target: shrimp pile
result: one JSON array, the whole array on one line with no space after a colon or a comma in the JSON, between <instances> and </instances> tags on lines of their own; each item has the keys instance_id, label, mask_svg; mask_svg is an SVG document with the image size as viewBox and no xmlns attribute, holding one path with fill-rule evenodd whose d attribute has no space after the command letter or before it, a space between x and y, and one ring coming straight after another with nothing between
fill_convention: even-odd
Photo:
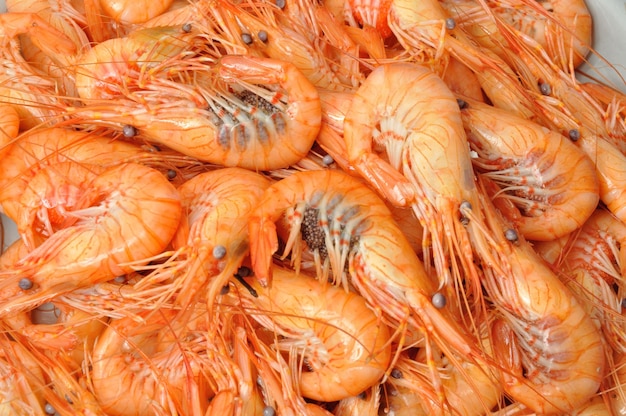
<instances>
[{"instance_id":1,"label":"shrimp pile","mask_svg":"<svg viewBox=\"0 0 626 416\"><path fill-rule=\"evenodd\" d=\"M0 214L15 225L19 238L1 251L0 271L0 413L67 415L423 415L622 414L626 413L626 156L626 86L577 81L578 67L593 53L592 18L583 0L380 0L318 1L296 0L27 0L8 0L0 25Z\"/></svg>"}]
</instances>

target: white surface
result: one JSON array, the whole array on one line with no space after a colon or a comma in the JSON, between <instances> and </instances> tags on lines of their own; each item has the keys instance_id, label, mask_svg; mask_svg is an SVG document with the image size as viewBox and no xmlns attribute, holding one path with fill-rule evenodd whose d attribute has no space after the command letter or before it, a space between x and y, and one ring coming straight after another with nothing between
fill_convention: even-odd
<instances>
[{"instance_id":1,"label":"white surface","mask_svg":"<svg viewBox=\"0 0 626 416\"><path fill-rule=\"evenodd\" d=\"M626 0L586 0L594 19L594 49L608 60L613 65L609 65L601 59L594 55L589 57L589 64L582 65L582 70L594 77L599 77L605 82L621 90L626 93L626 53L624 39L626 39ZM18 238L15 226L2 215L5 237L5 246ZM6 11L5 0L0 0L0 12Z\"/></svg>"}]
</instances>

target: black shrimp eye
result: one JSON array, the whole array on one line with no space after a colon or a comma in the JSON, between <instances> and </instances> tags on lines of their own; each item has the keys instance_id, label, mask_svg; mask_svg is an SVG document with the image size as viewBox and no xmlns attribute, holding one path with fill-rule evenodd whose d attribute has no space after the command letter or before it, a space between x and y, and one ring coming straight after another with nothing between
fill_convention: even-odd
<instances>
[{"instance_id":1,"label":"black shrimp eye","mask_svg":"<svg viewBox=\"0 0 626 416\"><path fill-rule=\"evenodd\" d=\"M401 379L403 376L402 371L401 371L397 369L393 369L390 374L391 376L392 377L396 379Z\"/></svg>"},{"instance_id":2,"label":"black shrimp eye","mask_svg":"<svg viewBox=\"0 0 626 416\"><path fill-rule=\"evenodd\" d=\"M258 39L262 42L264 43L268 41L268 33L264 30L262 30L257 33L257 35Z\"/></svg>"},{"instance_id":3,"label":"black shrimp eye","mask_svg":"<svg viewBox=\"0 0 626 416\"><path fill-rule=\"evenodd\" d=\"M237 271L237 275L241 277L247 277L251 275L252 271L249 267L243 266L241 266Z\"/></svg>"},{"instance_id":4,"label":"black shrimp eye","mask_svg":"<svg viewBox=\"0 0 626 416\"><path fill-rule=\"evenodd\" d=\"M433 305L435 308L440 309L444 308L447 302L445 295L440 292L436 292L432 297L431 301Z\"/></svg>"},{"instance_id":5,"label":"black shrimp eye","mask_svg":"<svg viewBox=\"0 0 626 416\"><path fill-rule=\"evenodd\" d=\"M457 103L460 109L465 109L469 107L469 105L465 100L458 98L457 101Z\"/></svg>"},{"instance_id":6,"label":"black shrimp eye","mask_svg":"<svg viewBox=\"0 0 626 416\"><path fill-rule=\"evenodd\" d=\"M171 169L170 168L167 172L167 176L168 180L172 180L177 177L177 172L175 170Z\"/></svg>"},{"instance_id":7,"label":"black shrimp eye","mask_svg":"<svg viewBox=\"0 0 626 416\"><path fill-rule=\"evenodd\" d=\"M456 23L454 19L450 17L445 20L445 23L446 29L451 30L455 29L456 25Z\"/></svg>"},{"instance_id":8,"label":"black shrimp eye","mask_svg":"<svg viewBox=\"0 0 626 416\"><path fill-rule=\"evenodd\" d=\"M18 287L23 290L28 290L32 288L33 286L33 281L27 278L21 278L18 283Z\"/></svg>"},{"instance_id":9,"label":"black shrimp eye","mask_svg":"<svg viewBox=\"0 0 626 416\"><path fill-rule=\"evenodd\" d=\"M123 128L122 132L124 136L125 137L130 138L136 136L138 132L137 133L137 129L133 126L129 125L125 125Z\"/></svg>"},{"instance_id":10,"label":"black shrimp eye","mask_svg":"<svg viewBox=\"0 0 626 416\"><path fill-rule=\"evenodd\" d=\"M568 133L570 140L574 142L578 141L580 138L580 131L577 129L570 129Z\"/></svg>"},{"instance_id":11,"label":"black shrimp eye","mask_svg":"<svg viewBox=\"0 0 626 416\"><path fill-rule=\"evenodd\" d=\"M249 45L253 43L253 40L251 35L247 33L243 33L241 36L242 41L246 44Z\"/></svg>"},{"instance_id":12,"label":"black shrimp eye","mask_svg":"<svg viewBox=\"0 0 626 416\"><path fill-rule=\"evenodd\" d=\"M507 229L505 232L505 237L508 241L513 242L517 242L519 238L517 231L513 229Z\"/></svg>"}]
</instances>

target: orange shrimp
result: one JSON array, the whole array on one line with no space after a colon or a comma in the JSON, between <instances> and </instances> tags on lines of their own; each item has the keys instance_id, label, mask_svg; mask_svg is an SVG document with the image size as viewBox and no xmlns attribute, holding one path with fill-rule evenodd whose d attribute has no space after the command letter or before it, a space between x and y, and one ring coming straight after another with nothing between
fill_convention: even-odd
<instances>
[{"instance_id":1,"label":"orange shrimp","mask_svg":"<svg viewBox=\"0 0 626 416\"><path fill-rule=\"evenodd\" d=\"M546 4L540 4L536 1L520 0L494 0L488 2L495 15L508 23L516 29L534 38L546 51L559 67L564 69L575 68L583 62L591 47L592 39L592 17L586 5L584 0L553 0Z\"/></svg>"},{"instance_id":2,"label":"orange shrimp","mask_svg":"<svg viewBox=\"0 0 626 416\"><path fill-rule=\"evenodd\" d=\"M144 322L136 322L129 318L114 320L98 339L91 355L92 368L90 375L96 397L103 410L109 415L116 416L146 415L161 412L168 414L205 414L208 405L207 400L213 397L215 389L214 381L209 380L209 364L203 344L208 344L206 337L201 335L203 331L208 334L203 322L201 309L195 311L193 320L188 320L184 325L173 320L177 311L160 307L158 311L141 313ZM214 358L216 363L221 357L216 353Z\"/></svg>"},{"instance_id":3,"label":"orange shrimp","mask_svg":"<svg viewBox=\"0 0 626 416\"><path fill-rule=\"evenodd\" d=\"M111 99L118 96L130 95L148 82L145 78L155 76L152 72L157 72L159 64L169 58L175 58L184 51L190 49L191 39L196 35L182 26L176 26L139 29L124 37L107 40L96 45L88 50L77 58L72 66L74 74L76 90L79 96L84 99Z\"/></svg>"},{"instance_id":4,"label":"orange shrimp","mask_svg":"<svg viewBox=\"0 0 626 416\"><path fill-rule=\"evenodd\" d=\"M197 175L178 188L182 203L184 214L181 224L172 241L176 260L168 261L166 266L159 268L134 287L139 290L147 284L174 276L173 287L178 292L176 301L184 310L200 299L206 300L211 306L219 293L240 266L244 258L248 253L248 216L256 206L264 190L270 185L270 181L260 174L240 168L225 168ZM159 286L157 290L163 293L167 292L163 286Z\"/></svg>"},{"instance_id":5,"label":"orange shrimp","mask_svg":"<svg viewBox=\"0 0 626 416\"><path fill-rule=\"evenodd\" d=\"M381 384L376 384L358 395L341 400L333 410L333 416L348 416L352 415L373 416L378 416L381 396L380 392L381 388Z\"/></svg>"},{"instance_id":6,"label":"orange shrimp","mask_svg":"<svg viewBox=\"0 0 626 416\"><path fill-rule=\"evenodd\" d=\"M43 395L44 373L39 364L20 343L9 339L4 333L0 339L0 415L44 414L45 402Z\"/></svg>"},{"instance_id":7,"label":"orange shrimp","mask_svg":"<svg viewBox=\"0 0 626 416\"><path fill-rule=\"evenodd\" d=\"M513 399L542 414L560 414L572 412L586 402L596 393L605 374L605 350L600 332L582 306L542 259L534 251L531 246L500 217L486 197L494 193L494 184L481 181L485 189L482 205L490 221L490 228L495 238L499 239L498 263L483 263L485 274L483 281L487 294L503 317L494 324L492 331L493 348L496 359L500 361L502 370L500 375L502 387Z\"/></svg>"},{"instance_id":8,"label":"orange shrimp","mask_svg":"<svg viewBox=\"0 0 626 416\"><path fill-rule=\"evenodd\" d=\"M272 256L278 249L276 223L284 214L291 220L291 229L282 254L283 258L290 255L298 271L302 250L306 247L316 252L318 276L324 282L330 279L346 288L353 287L375 308L380 311L382 320L396 331L401 345L409 339L419 342L432 338L450 358L454 351L465 357L481 358L484 354L476 348L474 342L457 324L451 299L446 308L436 301L447 294L438 293L436 284L427 273L404 235L392 218L392 214L381 199L359 180L337 170L321 170L307 172L298 172L270 186L266 191L256 210L251 214L249 225L251 260L256 279L264 286L271 286Z\"/></svg>"},{"instance_id":9,"label":"orange shrimp","mask_svg":"<svg viewBox=\"0 0 626 416\"><path fill-rule=\"evenodd\" d=\"M159 167L160 163L165 162L170 158L180 160L180 157L166 152L155 152L153 147L136 145L124 141L111 138L100 132L79 131L56 127L30 130L21 134L15 141L0 162L0 200L4 213L15 222L19 217L18 213L20 209L19 201L29 181L42 166L67 161L79 162L93 165L98 164L108 167L124 162L140 162L148 164L154 162L154 167Z\"/></svg>"},{"instance_id":10,"label":"orange shrimp","mask_svg":"<svg viewBox=\"0 0 626 416\"><path fill-rule=\"evenodd\" d=\"M172 4L174 0L144 1L114 0L100 1L104 11L116 21L126 24L133 24L145 22L167 11Z\"/></svg>"},{"instance_id":11,"label":"orange shrimp","mask_svg":"<svg viewBox=\"0 0 626 416\"><path fill-rule=\"evenodd\" d=\"M103 111L100 107L76 109L77 114L88 119L116 122L134 126L148 139L161 143L176 151L220 166L239 167L262 171L286 167L302 159L312 146L321 124L321 107L317 91L291 63L249 56L224 56L213 68L216 74L211 86L202 90L209 102L208 109L201 109L188 102L178 106L167 104L147 107L143 105L127 108L124 101Z\"/></svg>"},{"instance_id":12,"label":"orange shrimp","mask_svg":"<svg viewBox=\"0 0 626 416\"><path fill-rule=\"evenodd\" d=\"M349 0L349 7L355 18L358 23L364 26L370 26L375 28L383 38L387 38L391 36L392 32L388 24L387 18L392 1L391 0L372 2L374 1L356 0Z\"/></svg>"},{"instance_id":13,"label":"orange shrimp","mask_svg":"<svg viewBox=\"0 0 626 416\"><path fill-rule=\"evenodd\" d=\"M108 169L94 179L89 185L89 192L84 195L90 202L87 208L71 212L79 219L73 226L59 230L11 268L0 273L1 302L0 309L2 315L31 308L61 294L77 288L108 280L132 270L128 263L150 261L145 260L162 252L169 243L178 226L181 214L180 198L176 190L160 172L138 164L126 163Z\"/></svg>"},{"instance_id":14,"label":"orange shrimp","mask_svg":"<svg viewBox=\"0 0 626 416\"><path fill-rule=\"evenodd\" d=\"M507 198L514 202L520 211L510 213L509 219L524 237L531 240L553 240L580 228L595 209L599 200L599 186L594 165L587 155L573 144L570 139L530 121L518 117L506 111L470 100L462 107L461 114L471 148L476 153L471 162L486 176L491 178L503 188L497 196Z\"/></svg>"},{"instance_id":15,"label":"orange shrimp","mask_svg":"<svg viewBox=\"0 0 626 416\"><path fill-rule=\"evenodd\" d=\"M286 338L279 341L278 348L302 355L310 370L291 369L299 376L298 388L304 397L316 400L330 402L357 395L380 381L386 371L391 359L391 347L389 343L389 331L380 321L362 297L333 286L327 286L311 277L280 268L274 268L271 287L262 287L255 278L248 280L257 296L241 291L243 305L253 317L265 327ZM358 321L350 321L351 317L359 317Z\"/></svg>"},{"instance_id":16,"label":"orange shrimp","mask_svg":"<svg viewBox=\"0 0 626 416\"><path fill-rule=\"evenodd\" d=\"M68 227L79 219L71 216L70 211L87 208L78 204L89 202L82 197L89 184L105 169L97 165L90 166L73 162L61 162L56 164L44 166L31 178L19 199L20 210L16 222L17 230L29 250L35 249L35 234L49 237L59 229Z\"/></svg>"},{"instance_id":17,"label":"orange shrimp","mask_svg":"<svg viewBox=\"0 0 626 416\"><path fill-rule=\"evenodd\" d=\"M466 303L460 296L474 297L471 303L482 304L481 291L472 248L488 257L492 243L485 234L480 212L471 210L479 205L470 153L457 100L442 80L426 67L411 63L395 63L378 66L368 77L356 93L344 122L344 134L350 165L392 204L411 207L424 228L423 250L425 266L428 272L433 265L449 300L459 299L460 304ZM455 288L468 286L464 294L453 295Z\"/></svg>"}]
</instances>

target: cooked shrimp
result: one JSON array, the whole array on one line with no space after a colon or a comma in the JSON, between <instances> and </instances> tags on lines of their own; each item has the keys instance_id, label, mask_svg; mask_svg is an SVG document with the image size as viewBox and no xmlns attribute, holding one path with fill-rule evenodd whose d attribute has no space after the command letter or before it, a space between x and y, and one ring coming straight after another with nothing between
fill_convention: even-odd
<instances>
[{"instance_id":1,"label":"cooked shrimp","mask_svg":"<svg viewBox=\"0 0 626 416\"><path fill-rule=\"evenodd\" d=\"M607 376L609 383L609 391L608 395L611 408L616 415L622 415L626 413L626 393L625 389L626 383L626 355L622 353L618 353L613 360L613 365L611 366L611 370Z\"/></svg>"},{"instance_id":2,"label":"cooked shrimp","mask_svg":"<svg viewBox=\"0 0 626 416\"><path fill-rule=\"evenodd\" d=\"M16 220L17 230L29 250L35 249L35 233L47 237L51 236L57 229L64 228L76 222L78 218L70 216L69 211L87 208L80 205L89 203L82 197L88 186L104 169L97 165L80 164L73 162L61 162L56 164L44 166L33 175L19 199L19 214Z\"/></svg>"},{"instance_id":3,"label":"cooked shrimp","mask_svg":"<svg viewBox=\"0 0 626 416\"><path fill-rule=\"evenodd\" d=\"M492 340L495 356L500 362L503 370L500 375L502 387L513 399L542 414L557 414L570 413L585 403L596 393L605 374L605 351L601 335L594 323L572 294L535 252L529 244L498 216L487 197L494 193L493 184L484 184L489 191L483 199L483 207L488 214L493 235L499 239L498 263L482 265L485 271L484 286L490 298L503 318L494 324Z\"/></svg>"},{"instance_id":4,"label":"cooked shrimp","mask_svg":"<svg viewBox=\"0 0 626 416\"><path fill-rule=\"evenodd\" d=\"M220 166L239 167L262 171L286 167L302 159L312 146L321 124L321 113L319 97L316 89L291 63L249 56L225 56L213 67L217 75L209 87L202 89L208 102L208 110L199 108L188 102L175 107L171 103L148 108L143 103L134 109L129 108L108 105L106 110L85 108L76 110L82 117L126 124L134 126L147 138L163 144L182 153Z\"/></svg>"},{"instance_id":5,"label":"cooked shrimp","mask_svg":"<svg viewBox=\"0 0 626 416\"><path fill-rule=\"evenodd\" d=\"M532 240L553 240L580 228L595 209L599 200L599 186L594 165L587 155L573 144L570 139L530 121L522 119L508 112L477 102L471 101L462 107L461 114L471 147L476 154L472 161L475 167L500 185L503 190L496 197L509 198L519 208L518 212L504 213L510 214L509 219L523 236Z\"/></svg>"},{"instance_id":6,"label":"cooked shrimp","mask_svg":"<svg viewBox=\"0 0 626 416\"><path fill-rule=\"evenodd\" d=\"M127 264L131 262L147 262L149 258L162 252L169 243L178 226L181 214L180 199L176 190L161 173L151 168L131 163L126 163L108 169L92 181L85 196L91 202L87 208L71 212L79 219L73 226L59 230L11 268L2 272L0 309L2 315L31 308L61 294L77 288L108 280L133 270Z\"/></svg>"},{"instance_id":7,"label":"cooked shrimp","mask_svg":"<svg viewBox=\"0 0 626 416\"><path fill-rule=\"evenodd\" d=\"M15 341L9 339L4 333L0 339L0 386L0 415L13 415L44 414L45 401L43 397L44 374L41 367L22 345Z\"/></svg>"},{"instance_id":8,"label":"cooked shrimp","mask_svg":"<svg viewBox=\"0 0 626 416\"><path fill-rule=\"evenodd\" d=\"M472 341L457 325L453 307L434 306L432 299L437 292L436 283L431 279L382 200L359 180L337 170L298 172L270 186L266 191L256 210L251 215L249 224L251 259L256 279L264 286L271 286L272 256L279 248L275 223L285 214L291 220L291 230L284 247L283 258L290 255L298 271L303 247L316 251L318 276L324 282L330 279L346 288L353 287L374 307L381 312L382 321L398 331L400 345L410 339L419 342L422 337L433 339L450 357L453 350L466 357L479 357L484 354L477 350Z\"/></svg>"},{"instance_id":9,"label":"cooked shrimp","mask_svg":"<svg viewBox=\"0 0 626 416\"><path fill-rule=\"evenodd\" d=\"M446 296L463 304L462 295L452 294L460 287L468 287L465 294L478 304L482 304L478 273L473 258L472 247L486 256L491 252L489 237L484 235L480 212L470 209L479 205L470 153L461 118L461 114L457 100L442 80L426 67L410 63L395 63L380 66L371 73L356 93L344 122L344 135L350 164L392 204L411 207L424 228L423 250L425 266L428 272L433 264ZM461 224L463 218L469 220L466 226Z\"/></svg>"},{"instance_id":10,"label":"cooked shrimp","mask_svg":"<svg viewBox=\"0 0 626 416\"><path fill-rule=\"evenodd\" d=\"M171 6L173 0L146 1L124 0L108 0L106 1L101 1L102 8L107 14L115 20L124 24L133 24L145 22L163 13Z\"/></svg>"},{"instance_id":11,"label":"cooked shrimp","mask_svg":"<svg viewBox=\"0 0 626 416\"><path fill-rule=\"evenodd\" d=\"M218 0L216 5L211 5L211 13L220 11L220 19L229 25L220 28L238 41L238 46L246 48L250 54L259 54L273 59L290 62L316 87L334 90L342 90L351 89L353 85L343 83L324 54L319 45L307 39L313 27L302 27L290 22L286 24L280 22L276 14L281 17L285 17L285 13L280 13L270 4L258 4L248 1L236 4L228 0Z\"/></svg>"},{"instance_id":12,"label":"cooked shrimp","mask_svg":"<svg viewBox=\"0 0 626 416\"><path fill-rule=\"evenodd\" d=\"M280 268L274 268L271 287L262 287L255 278L248 281L258 296L253 296L244 289L241 293L243 305L255 320L285 338L279 341L278 348L302 355L310 370L292 369L299 377L298 388L304 397L316 400L330 402L357 395L380 381L386 371L391 359L391 347L389 343L389 330L380 321L362 297L333 286L327 286L311 277ZM301 362L300 358L292 361Z\"/></svg>"},{"instance_id":13,"label":"cooked shrimp","mask_svg":"<svg viewBox=\"0 0 626 416\"><path fill-rule=\"evenodd\" d=\"M534 38L546 51L559 67L564 69L575 68L583 62L591 47L592 39L592 17L586 5L584 0L552 0L548 2L542 2L523 0L500 0L488 2L497 17L502 19L518 30Z\"/></svg>"},{"instance_id":14,"label":"cooked shrimp","mask_svg":"<svg viewBox=\"0 0 626 416\"><path fill-rule=\"evenodd\" d=\"M208 405L207 400L214 395L214 382L208 379L208 371L206 359L206 349L202 345L208 343L206 336L202 336L202 332L208 333L202 325L201 312L197 311L194 315L194 319L183 325L173 320L177 311L164 308L152 313L142 313L144 322L135 322L130 318L115 319L98 339L91 355L92 369L90 376L97 400L108 415L115 416L149 415L158 412L170 414L204 414ZM216 361L220 358L215 354Z\"/></svg>"},{"instance_id":15,"label":"cooked shrimp","mask_svg":"<svg viewBox=\"0 0 626 416\"><path fill-rule=\"evenodd\" d=\"M270 185L270 181L260 174L240 168L225 168L197 175L178 188L184 212L183 220L172 241L176 259L152 273L136 285L137 289L153 281L162 280L166 277L175 277L173 285L177 292L177 302L184 311L191 305L201 299L212 305L219 293L240 266L244 258L248 253L248 216L257 205L265 189ZM156 290L167 292L163 286Z\"/></svg>"},{"instance_id":16,"label":"cooked shrimp","mask_svg":"<svg viewBox=\"0 0 626 416\"><path fill-rule=\"evenodd\" d=\"M349 7L357 22L363 26L370 26L375 28L383 38L389 38L393 33L389 27L387 18L392 1L391 0L381 1L359 0L352 0L348 1Z\"/></svg>"},{"instance_id":17,"label":"cooked shrimp","mask_svg":"<svg viewBox=\"0 0 626 416\"><path fill-rule=\"evenodd\" d=\"M99 164L107 167L124 162L141 162L159 167L159 163L166 162L170 158L180 160L178 155L174 157L171 153L163 152L154 152L152 147L136 145L120 140L114 139L98 132L79 131L56 127L30 130L20 135L0 161L0 201L5 214L10 218L17 222L20 207L19 202L20 198L27 186L28 182L42 166L68 161L92 164Z\"/></svg>"},{"instance_id":18,"label":"cooked shrimp","mask_svg":"<svg viewBox=\"0 0 626 416\"><path fill-rule=\"evenodd\" d=\"M180 26L149 28L136 30L124 37L111 39L97 44L78 57L73 65L76 88L78 95L84 99L111 99L119 96L130 95L148 82L144 78L152 76L159 64L168 58L174 58L190 47L190 39L195 35L184 29L182 25Z\"/></svg>"}]
</instances>

